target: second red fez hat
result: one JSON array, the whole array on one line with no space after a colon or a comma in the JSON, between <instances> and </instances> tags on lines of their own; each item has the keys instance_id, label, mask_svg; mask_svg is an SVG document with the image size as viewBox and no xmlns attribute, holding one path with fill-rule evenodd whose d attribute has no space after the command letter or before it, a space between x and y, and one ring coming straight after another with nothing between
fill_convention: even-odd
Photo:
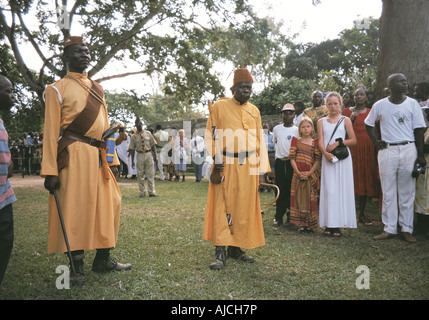
<instances>
[{"instance_id":1,"label":"second red fez hat","mask_svg":"<svg viewBox=\"0 0 429 320\"><path fill-rule=\"evenodd\" d=\"M64 49L69 46L72 45L87 45L83 40L83 38L79 36L72 36L68 37L64 45Z\"/></svg>"},{"instance_id":2,"label":"second red fez hat","mask_svg":"<svg viewBox=\"0 0 429 320\"><path fill-rule=\"evenodd\" d=\"M233 84L235 85L236 84L240 82L253 82L253 79L248 70L249 69L243 68L241 69L237 69L234 74Z\"/></svg>"}]
</instances>

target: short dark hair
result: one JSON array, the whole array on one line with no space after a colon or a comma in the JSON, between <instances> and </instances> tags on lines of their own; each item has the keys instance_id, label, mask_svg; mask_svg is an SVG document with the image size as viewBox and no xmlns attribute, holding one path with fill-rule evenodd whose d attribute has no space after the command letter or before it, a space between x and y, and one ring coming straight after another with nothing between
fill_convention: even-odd
<instances>
[{"instance_id":1,"label":"short dark hair","mask_svg":"<svg viewBox=\"0 0 429 320\"><path fill-rule=\"evenodd\" d=\"M296 107L297 107L301 109L301 108L303 109L305 108L305 104L300 100L296 101L292 104Z\"/></svg>"},{"instance_id":2,"label":"short dark hair","mask_svg":"<svg viewBox=\"0 0 429 320\"><path fill-rule=\"evenodd\" d=\"M429 83L427 82L421 82L415 85L421 90L423 94L429 94Z\"/></svg>"}]
</instances>

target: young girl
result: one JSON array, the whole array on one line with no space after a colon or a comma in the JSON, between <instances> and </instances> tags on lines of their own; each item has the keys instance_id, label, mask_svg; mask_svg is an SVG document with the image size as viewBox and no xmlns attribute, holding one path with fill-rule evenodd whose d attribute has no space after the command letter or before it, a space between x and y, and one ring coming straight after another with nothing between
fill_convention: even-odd
<instances>
[{"instance_id":1,"label":"young girl","mask_svg":"<svg viewBox=\"0 0 429 320\"><path fill-rule=\"evenodd\" d=\"M320 174L318 169L321 161L321 154L318 148L317 139L313 139L314 129L312 120L308 117L304 116L300 121L298 126L300 139L292 138L289 156L294 172L292 180L291 192L290 215L290 222L299 226L298 232L303 233L312 233L318 226L318 205L319 183Z\"/></svg>"},{"instance_id":2,"label":"young girl","mask_svg":"<svg viewBox=\"0 0 429 320\"><path fill-rule=\"evenodd\" d=\"M328 109L328 115L318 121L317 126L319 148L322 154L321 178L319 212L319 223L320 227L326 226L324 234L339 237L341 234L340 228L347 227L352 228L356 228L356 216L353 173L352 158L350 155L343 160L339 160L330 152L341 143L336 139L341 138L346 146L355 145L356 139L351 120L347 117L341 115L342 98L337 92L330 92L326 98L326 105ZM333 136L332 135L337 124L340 123Z\"/></svg>"}]
</instances>

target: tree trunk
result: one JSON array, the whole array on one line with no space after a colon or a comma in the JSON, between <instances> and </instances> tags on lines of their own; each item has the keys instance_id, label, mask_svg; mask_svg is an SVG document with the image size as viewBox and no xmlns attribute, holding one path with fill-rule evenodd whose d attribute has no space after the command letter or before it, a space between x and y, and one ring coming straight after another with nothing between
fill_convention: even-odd
<instances>
[{"instance_id":1,"label":"tree trunk","mask_svg":"<svg viewBox=\"0 0 429 320\"><path fill-rule=\"evenodd\" d=\"M401 73L405 75L412 89L416 83L424 81L429 81L429 65L428 61L429 45L429 39L428 35L429 27L429 21L428 17L429 9L429 0L383 0L383 5L382 14L380 20L380 49L377 72L376 93L377 99L382 98L382 93L387 84L386 80L389 75L395 73Z\"/></svg>"}]
</instances>

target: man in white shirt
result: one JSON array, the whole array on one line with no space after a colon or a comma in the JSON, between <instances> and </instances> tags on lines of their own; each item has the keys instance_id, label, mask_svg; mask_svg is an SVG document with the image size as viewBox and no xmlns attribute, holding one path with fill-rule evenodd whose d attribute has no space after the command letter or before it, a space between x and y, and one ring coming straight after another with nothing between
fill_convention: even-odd
<instances>
[{"instance_id":1,"label":"man in white shirt","mask_svg":"<svg viewBox=\"0 0 429 320\"><path fill-rule=\"evenodd\" d=\"M382 221L384 225L384 231L372 239L379 240L391 238L397 234L397 225L399 224L404 240L408 242L413 242L417 241L412 235L414 214L413 209L415 194L415 178L411 174L419 167L424 167L426 163L423 150L424 136L426 125L420 105L413 99L406 96L408 84L404 75L399 73L390 75L387 80L390 96L380 100L374 104L365 122L366 130L373 143L378 151L378 158L380 178L383 195L382 208ZM378 140L373 130L377 120L380 121L381 140Z\"/></svg>"},{"instance_id":2,"label":"man in white shirt","mask_svg":"<svg viewBox=\"0 0 429 320\"><path fill-rule=\"evenodd\" d=\"M161 181L165 180L164 167L164 165L168 164L165 158L165 154L161 151L169 142L170 141L168 133L162 129L162 125L158 124L156 126L156 131L154 135L154 137L157 143L156 148L156 155L158 160L158 164L159 178Z\"/></svg>"},{"instance_id":3,"label":"man in white shirt","mask_svg":"<svg viewBox=\"0 0 429 320\"><path fill-rule=\"evenodd\" d=\"M196 180L196 182L200 182L202 179L202 169L204 161L204 154L205 146L204 139L198 132L198 130L194 130L193 137L191 140L190 145L191 152L194 168ZM204 133L204 129L202 129L203 135Z\"/></svg>"},{"instance_id":4,"label":"man in white shirt","mask_svg":"<svg viewBox=\"0 0 429 320\"><path fill-rule=\"evenodd\" d=\"M279 188L280 194L276 202L276 211L274 223L274 226L279 226L283 225L283 218L290 206L291 183L293 174L293 169L290 162L289 156L289 152L292 139L293 136L298 137L298 127L293 124L293 122L295 115L295 107L291 104L287 103L283 107L281 111L283 123L274 127L273 132L273 142L275 142L275 170L276 184ZM290 212L287 212L287 219L285 225L287 227L290 223Z\"/></svg>"}]
</instances>

